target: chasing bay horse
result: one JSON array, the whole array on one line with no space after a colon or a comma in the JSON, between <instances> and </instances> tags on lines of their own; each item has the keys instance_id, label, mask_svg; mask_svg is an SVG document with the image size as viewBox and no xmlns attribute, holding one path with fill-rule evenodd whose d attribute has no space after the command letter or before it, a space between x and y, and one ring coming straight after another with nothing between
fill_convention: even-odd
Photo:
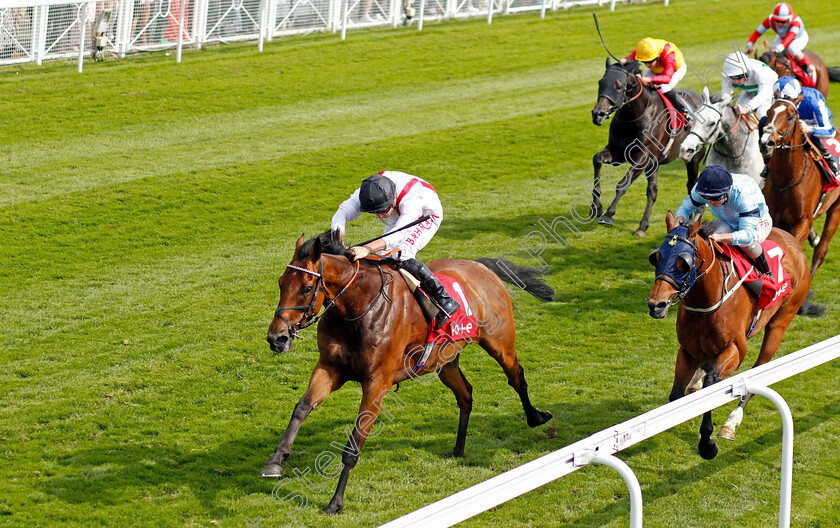
<instances>
[{"instance_id":1,"label":"chasing bay horse","mask_svg":"<svg viewBox=\"0 0 840 528\"><path fill-rule=\"evenodd\" d=\"M766 64L777 73L778 77L787 76L797 77L792 67L790 60L785 51L779 52L767 51L759 57L756 50L755 57ZM815 53L807 49L802 52L811 60L815 67L817 72L817 76L815 88L822 93L823 97L828 97L829 82L830 78L829 72L823 60Z\"/></svg>"},{"instance_id":2,"label":"chasing bay horse","mask_svg":"<svg viewBox=\"0 0 840 528\"><path fill-rule=\"evenodd\" d=\"M669 399L673 401L683 396L687 388L698 389L701 378L703 388L716 383L740 367L747 353L747 340L765 328L764 338L755 366L767 363L776 352L787 328L806 299L810 284L807 262L800 243L787 232L773 228L768 238L779 244L785 252L783 266L791 278L791 291L774 305L762 311L757 321L753 322L758 298L747 290L731 270L732 264L713 249L706 234L701 233L701 217L690 226L675 225L674 215L669 211L665 219L668 234L659 249L650 254L650 261L655 267L655 282L648 301L649 312L652 318L663 319L671 305L680 302L676 323L677 339L679 343L673 387ZM710 411L703 415L700 431L699 453L706 460L716 457L718 447L712 438L713 426ZM734 439L736 426L741 422L744 408L751 397L744 396L721 429L719 436ZM781 280L781 270L773 269L773 273ZM771 266L778 265L774 258Z\"/></svg>"},{"instance_id":3,"label":"chasing bay horse","mask_svg":"<svg viewBox=\"0 0 840 528\"><path fill-rule=\"evenodd\" d=\"M679 157L680 145L689 132L680 126L678 130L672 130L668 111L656 90L642 84L638 64L635 60L624 65L610 62L607 57L605 73L599 82L598 99L592 111L592 122L599 126L614 113L616 114L610 123L608 144L593 157L594 175L593 198L593 213L600 218L599 223L612 226L618 202L637 178L644 173L647 178L647 205L638 229L634 232L634 236L645 236L653 206L657 195L657 177L659 166ZM602 165L622 166L626 161L631 167L616 185L615 196L605 214L601 204L601 177ZM697 179L703 152L698 152L686 165L688 175L687 188L690 192ZM699 106L701 102L698 94L690 90L676 90L693 108Z\"/></svg>"},{"instance_id":4,"label":"chasing bay horse","mask_svg":"<svg viewBox=\"0 0 840 528\"><path fill-rule=\"evenodd\" d=\"M731 94L725 94L716 102L712 102L708 89L704 87L702 105L695 110L695 117L688 136L682 143L679 156L686 161L691 161L698 152L702 152L708 147L706 165L717 164L724 166L731 172L748 175L760 184L760 173L764 165L759 145L758 122L747 115L738 113L730 103L732 98Z\"/></svg>"},{"instance_id":5,"label":"chasing bay horse","mask_svg":"<svg viewBox=\"0 0 840 528\"><path fill-rule=\"evenodd\" d=\"M551 300L553 292L536 272L498 259L460 260L439 260L428 263L430 270L452 277L460 287L458 300L476 318L477 337L436 346L422 368L416 368L427 337L428 324L407 285L393 264L365 260L353 262L337 231L328 231L307 241L301 236L297 241L294 256L279 279L280 301L266 336L272 351L279 353L288 352L298 332L313 323L322 307L326 306L317 327L317 339L320 355L305 393L295 407L289 424L278 446L262 471L261 477L279 477L303 421L313 409L349 380L362 384L362 399L358 416L341 459L343 465L335 494L324 511L336 514L343 506L345 488L350 472L358 462L359 454L387 398L395 399L391 387L405 380L436 374L455 395L460 414L453 456L463 457L468 422L472 406L472 388L459 367L459 352L467 343L476 342L498 362L506 374L508 382L519 395L529 426L536 427L552 418L551 413L539 410L531 404L523 370L518 361L515 346L515 328L511 299L500 278L516 280L525 290L543 300Z\"/></svg>"},{"instance_id":6,"label":"chasing bay horse","mask_svg":"<svg viewBox=\"0 0 840 528\"><path fill-rule=\"evenodd\" d=\"M827 254L828 246L840 223L840 188L836 188L823 196L823 176L817 165L812 148L806 151L807 135L802 132L797 109L794 102L781 99L775 101L768 111L768 118L761 140L762 148L767 156L772 153L769 171L763 191L774 226L789 232L801 243L807 239L816 217L826 214L826 219L819 242L814 249L810 272L812 280Z\"/></svg>"}]
</instances>

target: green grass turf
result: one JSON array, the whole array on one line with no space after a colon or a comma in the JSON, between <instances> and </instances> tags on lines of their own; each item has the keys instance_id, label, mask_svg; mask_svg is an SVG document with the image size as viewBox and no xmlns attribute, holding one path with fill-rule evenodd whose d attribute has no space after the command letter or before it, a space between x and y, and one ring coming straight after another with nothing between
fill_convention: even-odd
<instances>
[{"instance_id":1,"label":"green grass turf","mask_svg":"<svg viewBox=\"0 0 840 528\"><path fill-rule=\"evenodd\" d=\"M566 247L551 242L543 254L558 299L546 305L520 294L516 302L518 349L535 405L555 414L550 424L531 430L498 365L476 347L466 349L460 364L474 387L474 403L464 460L443 459L454 445L458 411L451 393L440 384L403 383L399 394L408 404L366 445L348 486L344 511L332 518L319 514L332 495L337 480L312 479L323 487L293 519L291 504L277 504L270 495L275 482L258 478L306 385L317 355L313 328L284 356L272 355L263 338L278 298L276 282L301 232L311 235L326 228L335 208L365 176L386 168L406 171L430 180L442 195L447 220L421 258L502 256L526 265L536 265L518 244L542 220L550 221L591 190L591 158L606 142L607 130L589 120L605 58L588 9L533 15L426 25L422 33L409 29L353 32L344 43L333 34L275 40L260 54L252 43L185 53L182 65L160 54L88 65L80 76L71 63L0 70L3 156L0 189L0 526L238 526L262 516L261 526L375 526L667 402L676 348L673 313L663 322L648 317L645 303L654 278L646 255L664 236L663 217L685 194L685 171L679 162L663 167L649 237L632 237L644 206L644 186L638 181L620 204L614 228L581 223ZM639 476L644 493L646 526L763 527L777 524L781 423L771 403L755 397L734 442L722 442L720 455L710 463L697 457L698 418L620 453ZM836 361L775 385L793 409L795 424L793 527L827 527L840 525L840 417ZM699 70L744 40L772 6L762 1L674 0L598 11L606 41L621 56L647 34L673 40ZM591 466L464 523L480 527L627 526L629 503L624 483L612 470ZM285 469L304 472L332 442L342 443L359 406L360 388L348 383L306 420ZM826 317L795 319L779 349L782 355L837 334L840 261L834 247L815 280L816 300L828 307ZM840 64L840 23L818 0L802 0L794 6L807 22L812 47L830 64ZM360 241L379 233L371 216L352 224L349 238ZM760 341L754 339L746 363L753 362ZM278 492L283 497L301 486L288 484ZM731 406L714 413L719 426Z\"/></svg>"}]
</instances>

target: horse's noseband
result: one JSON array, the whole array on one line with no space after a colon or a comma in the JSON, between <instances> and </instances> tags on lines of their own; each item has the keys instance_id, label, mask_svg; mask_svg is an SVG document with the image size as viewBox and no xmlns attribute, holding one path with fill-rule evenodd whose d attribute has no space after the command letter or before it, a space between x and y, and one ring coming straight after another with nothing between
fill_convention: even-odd
<instances>
[{"instance_id":1,"label":"horse's noseband","mask_svg":"<svg viewBox=\"0 0 840 528\"><path fill-rule=\"evenodd\" d=\"M676 290L675 294L669 301L669 305L675 304L677 300L683 298L698 279L705 275L705 270L698 275L697 271L704 261L697 265L697 244L684 237L688 230L686 226L678 226L668 234L660 247L652 252L649 258L656 267L655 280L662 280L673 286ZM680 272L676 266L676 261L681 258L688 264L689 268L688 272ZM691 251L685 251L683 247L676 247L679 245L688 245ZM658 253L660 257L657 263L655 257ZM674 233L678 230L683 230L685 233Z\"/></svg>"},{"instance_id":2,"label":"horse's noseband","mask_svg":"<svg viewBox=\"0 0 840 528\"><path fill-rule=\"evenodd\" d=\"M306 328L315 322L318 319L313 317L316 311L315 307L317 302L318 295L323 285L323 261L319 258L319 271L317 272L301 267L290 264L286 267L316 276L317 280L315 290L308 305L292 306L285 306L279 305L275 312L275 317L281 319L287 325L290 335L294 337L301 337L297 332ZM293 326L281 315L284 310L305 310L303 318ZM325 286L324 290L326 294Z\"/></svg>"}]
</instances>

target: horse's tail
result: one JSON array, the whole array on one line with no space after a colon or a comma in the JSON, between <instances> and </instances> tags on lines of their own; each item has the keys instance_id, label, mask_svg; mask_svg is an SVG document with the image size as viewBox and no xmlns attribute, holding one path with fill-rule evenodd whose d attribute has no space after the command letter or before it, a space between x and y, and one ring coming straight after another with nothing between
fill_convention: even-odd
<instances>
[{"instance_id":1,"label":"horse's tail","mask_svg":"<svg viewBox=\"0 0 840 528\"><path fill-rule=\"evenodd\" d=\"M517 265L509 261L503 259L489 258L478 258L474 260L486 266L498 276L501 280L517 286L539 299L548 302L553 301L554 291L545 281L542 277L542 273L538 270Z\"/></svg>"},{"instance_id":2,"label":"horse's tail","mask_svg":"<svg viewBox=\"0 0 840 528\"><path fill-rule=\"evenodd\" d=\"M840 82L840 68L827 67L828 75L830 81L836 82Z\"/></svg>"}]
</instances>

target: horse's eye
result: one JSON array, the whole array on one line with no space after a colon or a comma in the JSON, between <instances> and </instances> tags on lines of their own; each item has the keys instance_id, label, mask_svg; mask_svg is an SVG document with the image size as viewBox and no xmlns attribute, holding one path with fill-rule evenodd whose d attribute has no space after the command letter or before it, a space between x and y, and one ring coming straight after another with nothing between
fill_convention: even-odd
<instances>
[{"instance_id":1,"label":"horse's eye","mask_svg":"<svg viewBox=\"0 0 840 528\"><path fill-rule=\"evenodd\" d=\"M306 286L303 291L304 294L308 294L312 291L313 287L311 286Z\"/></svg>"}]
</instances>

